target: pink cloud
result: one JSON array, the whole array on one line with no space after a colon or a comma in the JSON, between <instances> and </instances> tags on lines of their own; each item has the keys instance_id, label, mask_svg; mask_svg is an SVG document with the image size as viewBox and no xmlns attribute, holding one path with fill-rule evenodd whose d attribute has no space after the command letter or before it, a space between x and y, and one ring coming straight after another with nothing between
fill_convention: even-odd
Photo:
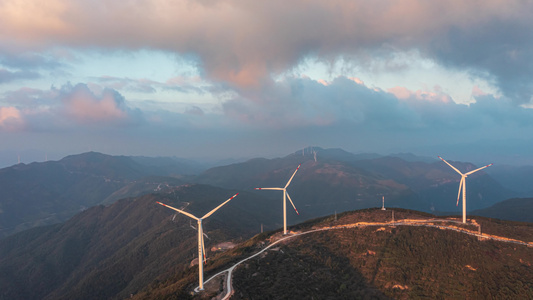
<instances>
[{"instance_id":1,"label":"pink cloud","mask_svg":"<svg viewBox=\"0 0 533 300\"><path fill-rule=\"evenodd\" d=\"M95 93L85 84L80 84L73 86L68 84L58 88L53 87L49 90L42 90L26 88L22 88L14 92L7 93L5 98L0 98L1 102L13 104L8 106L0 107L0 130L51 130L59 128L71 128L75 125L88 126L112 126L137 125L143 120L142 113L137 109L132 109L128 107L123 97L117 91L110 89L96 89Z\"/></svg>"},{"instance_id":2,"label":"pink cloud","mask_svg":"<svg viewBox=\"0 0 533 300\"><path fill-rule=\"evenodd\" d=\"M0 14L3 25L0 34L3 35L12 30L10 36L19 36L17 47L21 47L40 48L47 45L47 40L51 37L63 36L66 37L70 35L67 33L75 30L63 16L68 11L68 6L66 1L58 0L47 1L46 3L37 1L16 1L3 1L0 5Z\"/></svg>"},{"instance_id":3,"label":"pink cloud","mask_svg":"<svg viewBox=\"0 0 533 300\"><path fill-rule=\"evenodd\" d=\"M329 81L328 83L327 81L323 79L319 79L318 81L317 79L317 82L325 86L329 85Z\"/></svg>"},{"instance_id":4,"label":"pink cloud","mask_svg":"<svg viewBox=\"0 0 533 300\"><path fill-rule=\"evenodd\" d=\"M63 108L61 108L64 114L74 121L82 123L93 123L97 124L102 122L107 123L119 123L128 120L128 112L124 109L120 95L112 90L105 89L100 96L95 95L90 91L86 85L78 84L67 93L62 95Z\"/></svg>"},{"instance_id":5,"label":"pink cloud","mask_svg":"<svg viewBox=\"0 0 533 300\"><path fill-rule=\"evenodd\" d=\"M433 91L428 91L418 90L413 92L408 89L404 87L398 87L394 87L387 90L387 91L395 96L401 100L416 100L421 101L434 102L448 104L454 102L452 98L447 94L443 92L439 86L435 86Z\"/></svg>"},{"instance_id":6,"label":"pink cloud","mask_svg":"<svg viewBox=\"0 0 533 300\"><path fill-rule=\"evenodd\" d=\"M524 23L524 28L532 24L527 3L519 0L503 2L498 0L476 1L434 1L412 0L401 1L387 0L383 1L299 0L289 2L280 0L266 1L164 1L160 0L120 1L108 1L104 4L81 0L21 1L0 1L0 43L15 49L35 50L54 45L63 45L75 47L98 47L116 49L139 49L147 47L195 55L208 78L244 87L256 87L269 78L269 74L282 72L296 65L306 56L310 54L327 59L348 55L357 55L369 49L379 48L386 44L399 51L417 48L424 52L429 51L435 41L446 40L451 29L462 29L481 25L492 20L511 21L519 20Z\"/></svg>"},{"instance_id":7,"label":"pink cloud","mask_svg":"<svg viewBox=\"0 0 533 300\"><path fill-rule=\"evenodd\" d=\"M363 81L360 78L352 77L347 78L349 79L360 85L364 85L363 86L365 85Z\"/></svg>"},{"instance_id":8,"label":"pink cloud","mask_svg":"<svg viewBox=\"0 0 533 300\"><path fill-rule=\"evenodd\" d=\"M22 129L24 126L24 121L21 112L17 108L13 107L0 107L0 130L11 131L16 131Z\"/></svg>"},{"instance_id":9,"label":"pink cloud","mask_svg":"<svg viewBox=\"0 0 533 300\"><path fill-rule=\"evenodd\" d=\"M413 93L409 90L407 88L398 86L399 87L395 87L388 89L388 92L394 95L399 99L403 99L401 100L407 99L413 96Z\"/></svg>"},{"instance_id":10,"label":"pink cloud","mask_svg":"<svg viewBox=\"0 0 533 300\"><path fill-rule=\"evenodd\" d=\"M472 96L476 97L483 96L487 95L487 93L482 90L477 86L474 86L472 90Z\"/></svg>"}]
</instances>

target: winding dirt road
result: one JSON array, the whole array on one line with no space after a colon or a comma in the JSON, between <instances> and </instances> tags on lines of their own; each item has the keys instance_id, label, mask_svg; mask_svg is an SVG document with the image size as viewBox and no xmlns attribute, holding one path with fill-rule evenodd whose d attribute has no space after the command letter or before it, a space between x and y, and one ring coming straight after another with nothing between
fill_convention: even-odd
<instances>
[{"instance_id":1,"label":"winding dirt road","mask_svg":"<svg viewBox=\"0 0 533 300\"><path fill-rule=\"evenodd\" d=\"M431 224L434 223L453 223L462 224L462 222L453 220L431 219L425 220L402 220L395 222L378 222L374 223L368 222L361 222L331 227L325 227L288 235L274 242L258 252L236 263L231 267L212 276L203 283L205 284L217 277L227 273L226 278L225 290L226 294L222 299L227 300L233 295L234 291L232 287L232 274L234 269L242 263L255 257L268 250L277 244L286 240L296 237L321 231L373 226L407 226L430 227L446 230L451 230L463 233L485 239L490 239L502 242L511 243L532 247L533 247L533 243L531 243L499 236L484 234L463 228L452 226ZM480 226L476 222L468 224L471 225ZM195 292L199 292L199 287L195 288Z\"/></svg>"}]
</instances>

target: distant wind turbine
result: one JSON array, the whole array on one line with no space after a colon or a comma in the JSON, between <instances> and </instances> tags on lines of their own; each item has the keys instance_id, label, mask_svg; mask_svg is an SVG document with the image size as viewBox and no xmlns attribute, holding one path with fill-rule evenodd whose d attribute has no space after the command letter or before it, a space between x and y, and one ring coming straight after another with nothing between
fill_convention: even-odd
<instances>
[{"instance_id":1,"label":"distant wind turbine","mask_svg":"<svg viewBox=\"0 0 533 300\"><path fill-rule=\"evenodd\" d=\"M493 165L492 163L490 164L474 170L463 174L460 171L445 160L442 157L438 156L439 158L453 169L462 176L460 183L459 188L456 206L458 206L459 201L460 199L461 193L462 191L462 200L463 198L462 207L462 222L466 224L466 178L467 176L476 172L480 170L488 167Z\"/></svg>"},{"instance_id":2,"label":"distant wind turbine","mask_svg":"<svg viewBox=\"0 0 533 300\"><path fill-rule=\"evenodd\" d=\"M287 191L286 190L299 168L300 168L301 164L300 164L295 171L285 186L286 187L280 188L254 188L257 190L282 190L283 192L283 215L284 229L284 233L282 234L286 235L287 234L287 230L286 209L286 198L288 198L294 209L298 215L300 215L299 214L296 208Z\"/></svg>"},{"instance_id":3,"label":"distant wind turbine","mask_svg":"<svg viewBox=\"0 0 533 300\"><path fill-rule=\"evenodd\" d=\"M202 224L202 220L208 217L213 214L213 213L238 195L238 193L233 196L215 208L205 215L203 217L199 218L189 213L173 207L162 203L157 201L157 203L163 206L167 207L185 215L196 220L198 225L198 253L199 275L199 290L204 290L203 285L203 265L205 258L205 253L204 236Z\"/></svg>"}]
</instances>

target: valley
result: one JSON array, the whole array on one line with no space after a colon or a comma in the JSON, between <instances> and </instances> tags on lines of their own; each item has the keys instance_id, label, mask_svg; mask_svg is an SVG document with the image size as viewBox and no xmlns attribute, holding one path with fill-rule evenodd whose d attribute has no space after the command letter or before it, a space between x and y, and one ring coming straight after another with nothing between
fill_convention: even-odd
<instances>
[{"instance_id":1,"label":"valley","mask_svg":"<svg viewBox=\"0 0 533 300\"><path fill-rule=\"evenodd\" d=\"M510 190L483 171L469 176L467 194L467 225L460 221L461 208L455 206L461 177L440 160L406 155L395 156L357 155L338 149L315 148L312 152L297 152L275 159L259 158L201 170L200 165L175 159L112 156L93 152L68 157L56 162L21 164L0 170L4 192L0 201L0 223L3 235L0 239L0 299L124 299L204 299L232 294L231 299L262 299L262 295L270 295L276 299L317 298L443 298L528 296L531 258L532 224L500 220L499 216L526 222L531 210L531 198L511 198L524 192ZM203 222L207 259L205 265L206 292L194 293L198 286L197 233L195 221L156 203L163 203L200 217L236 193L240 194ZM283 193L279 191L255 191L259 187L283 187L289 179L286 221L291 234L283 238ZM482 288L476 282L503 281L508 290L500 291ZM469 163L451 162L466 173L477 168ZM382 205L383 198L386 210L376 209ZM509 168L504 173L509 183ZM291 201L299 213L293 211Z\"/></svg>"}]
</instances>

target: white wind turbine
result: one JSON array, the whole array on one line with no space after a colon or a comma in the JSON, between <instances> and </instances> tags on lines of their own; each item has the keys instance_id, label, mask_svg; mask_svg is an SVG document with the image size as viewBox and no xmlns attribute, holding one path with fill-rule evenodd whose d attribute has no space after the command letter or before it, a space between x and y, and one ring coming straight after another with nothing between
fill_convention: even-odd
<instances>
[{"instance_id":1,"label":"white wind turbine","mask_svg":"<svg viewBox=\"0 0 533 300\"><path fill-rule=\"evenodd\" d=\"M287 227L286 222L287 224L286 215L286 198L288 198L296 212L299 216L299 214L295 206L286 190L299 168L300 168L301 164L300 164L295 171L285 186L286 187L280 188L254 188L257 190L282 190L283 192L283 215L284 229L284 233L282 234L286 235L287 233Z\"/></svg>"},{"instance_id":2,"label":"white wind turbine","mask_svg":"<svg viewBox=\"0 0 533 300\"><path fill-rule=\"evenodd\" d=\"M234 198L238 195L238 193L233 196L215 208L205 215L203 217L199 218L189 213L173 207L160 202L156 202L159 204L174 210L196 220L198 225L198 253L199 275L199 290L204 290L203 285L203 265L205 258L204 233L203 234L202 220L208 217L221 207Z\"/></svg>"},{"instance_id":3,"label":"white wind turbine","mask_svg":"<svg viewBox=\"0 0 533 300\"><path fill-rule=\"evenodd\" d=\"M471 174L472 174L480 170L488 167L493 165L492 163L490 164L474 170L463 174L460 171L445 160L442 157L438 156L439 158L453 169L462 176L459 187L458 196L456 206L458 206L459 201L462 191L462 196L463 200L462 205L462 222L466 224L466 177Z\"/></svg>"}]
</instances>

